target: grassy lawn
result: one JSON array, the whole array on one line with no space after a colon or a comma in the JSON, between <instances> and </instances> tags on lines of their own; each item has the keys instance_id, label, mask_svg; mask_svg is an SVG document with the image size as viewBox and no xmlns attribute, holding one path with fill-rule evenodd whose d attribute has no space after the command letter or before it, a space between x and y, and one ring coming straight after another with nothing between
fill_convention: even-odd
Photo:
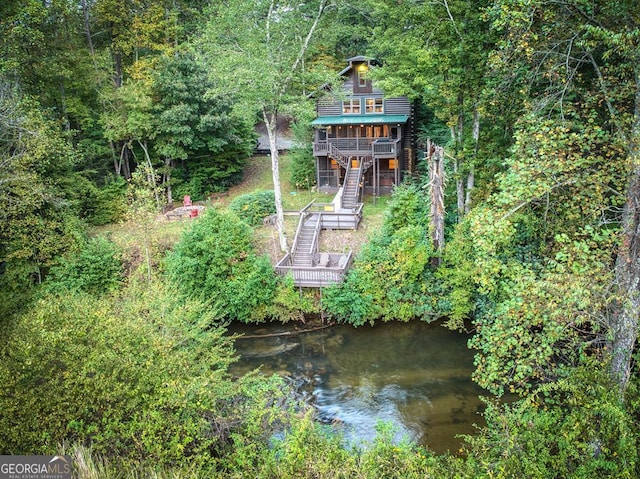
<instances>
[{"instance_id":1,"label":"grassy lawn","mask_svg":"<svg viewBox=\"0 0 640 479\"><path fill-rule=\"evenodd\" d=\"M228 195L213 201L211 205L218 206L226 206L236 197L244 194L262 190L273 190L273 185L270 156L265 155L251 157L245 169L242 183L229 189ZM286 154L280 157L280 176L283 206L284 210L299 210L315 199L329 198L331 197L321 193L297 189L289 180L290 159Z\"/></svg>"},{"instance_id":2,"label":"grassy lawn","mask_svg":"<svg viewBox=\"0 0 640 479\"><path fill-rule=\"evenodd\" d=\"M106 234L128 251L139 249L143 242L147 243L156 254L161 255L178 241L183 230L190 225L192 220L168 221L164 215L158 215L154 218L132 218L125 222L94 228L93 234ZM335 231L330 235L324 235L320 246L322 250L335 252L358 251L367 238L382 225L384 211L389 197L374 198L367 196L364 201L363 219L357 231ZM236 197L256 191L273 189L270 157L265 155L251 157L245 169L242 183L229 189L228 194L205 203L206 206L224 208ZM333 199L333 195L314 191L297 189L289 180L290 158L284 154L280 159L280 172L283 206L286 211L298 211L312 201L329 202ZM255 230L256 247L261 254L269 254L273 262L282 257L276 229L272 226L257 226ZM293 241L299 217L286 215L285 220L285 230L290 245Z\"/></svg>"}]
</instances>

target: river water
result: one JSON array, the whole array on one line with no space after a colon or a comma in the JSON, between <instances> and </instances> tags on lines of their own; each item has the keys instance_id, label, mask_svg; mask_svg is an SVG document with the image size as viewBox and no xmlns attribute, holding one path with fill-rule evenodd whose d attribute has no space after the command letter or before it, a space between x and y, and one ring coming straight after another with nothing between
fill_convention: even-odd
<instances>
[{"instance_id":1,"label":"river water","mask_svg":"<svg viewBox=\"0 0 640 479\"><path fill-rule=\"evenodd\" d=\"M341 325L297 335L236 339L236 347L241 359L231 368L231 372L238 375L259 367L264 374L276 373L291 378L317 408L319 421L332 425L343 433L350 442L358 444L373 440L377 426L381 421L392 424L397 440L408 439L427 446L435 452L457 451L462 441L455 435L475 433L474 424L483 424L479 395L484 393L470 378L473 367L473 352L466 348L468 336L450 331L439 325L415 321L407 323L385 323L357 328ZM233 325L229 332L251 336L293 331L293 326L271 325L261 326Z\"/></svg>"}]
</instances>

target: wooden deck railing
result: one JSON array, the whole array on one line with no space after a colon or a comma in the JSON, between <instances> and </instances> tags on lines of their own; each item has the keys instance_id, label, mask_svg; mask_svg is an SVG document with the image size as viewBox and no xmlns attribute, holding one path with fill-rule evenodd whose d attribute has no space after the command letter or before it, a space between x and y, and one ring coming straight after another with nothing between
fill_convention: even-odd
<instances>
[{"instance_id":1,"label":"wooden deck railing","mask_svg":"<svg viewBox=\"0 0 640 479\"><path fill-rule=\"evenodd\" d=\"M300 216L299 221L295 235L293 244L291 248L292 253L293 252L297 251L298 245L298 241L300 237L300 234L304 224L304 221L307 215L306 208L307 208L311 205L307 205L304 209L300 211Z\"/></svg>"},{"instance_id":2,"label":"wooden deck railing","mask_svg":"<svg viewBox=\"0 0 640 479\"><path fill-rule=\"evenodd\" d=\"M344 202L344 194L346 190L346 184L347 180L350 176L350 174L352 166L351 162L347 162L346 167L343 186L340 190L339 193L339 201L341 206Z\"/></svg>"},{"instance_id":3,"label":"wooden deck railing","mask_svg":"<svg viewBox=\"0 0 640 479\"><path fill-rule=\"evenodd\" d=\"M400 140L378 139L372 143L373 153L373 157L384 158L392 158L397 156L399 149Z\"/></svg>"},{"instance_id":4,"label":"wooden deck railing","mask_svg":"<svg viewBox=\"0 0 640 479\"><path fill-rule=\"evenodd\" d=\"M400 149L400 140L389 138L331 138L321 141L315 141L313 144L313 154L316 156L337 156L336 151L332 151L333 148L337 149L340 154L347 155L359 155L364 156L369 155L382 158L392 158L398 156Z\"/></svg>"},{"instance_id":5,"label":"wooden deck railing","mask_svg":"<svg viewBox=\"0 0 640 479\"><path fill-rule=\"evenodd\" d=\"M362 210L364 205L360 203L357 208L352 211L336 211L333 204L329 203L314 203L307 211L310 213L315 212L319 213L321 217L321 229L356 229L362 218Z\"/></svg>"},{"instance_id":6,"label":"wooden deck railing","mask_svg":"<svg viewBox=\"0 0 640 479\"><path fill-rule=\"evenodd\" d=\"M291 257L288 253L283 259L279 261L275 268L277 273L283 276L291 275L294 281L294 286L305 287L324 287L342 282L353 260L352 252L345 254L339 254L333 253L329 254L329 266L325 267L309 267L293 266Z\"/></svg>"},{"instance_id":7,"label":"wooden deck railing","mask_svg":"<svg viewBox=\"0 0 640 479\"><path fill-rule=\"evenodd\" d=\"M292 275L295 286L304 287L322 287L341 282L353 260L351 251L347 254L335 253L316 253L320 229L356 229L362 217L363 204L361 203L352 211L336 211L334 203L319 203L311 202L300 211L300 220L292 248L292 253L288 253L276 264L275 269L278 274L283 276ZM314 214L318 217L315 225L314 240L310 247L310 252L313 256L312 265L295 265L293 256L296 252L298 247L298 241L305 219Z\"/></svg>"},{"instance_id":8,"label":"wooden deck railing","mask_svg":"<svg viewBox=\"0 0 640 479\"><path fill-rule=\"evenodd\" d=\"M322 219L323 229L337 229L341 230L348 229L357 229L358 225L362 218L362 210L364 205L361 203L352 211L328 212L322 213Z\"/></svg>"}]
</instances>

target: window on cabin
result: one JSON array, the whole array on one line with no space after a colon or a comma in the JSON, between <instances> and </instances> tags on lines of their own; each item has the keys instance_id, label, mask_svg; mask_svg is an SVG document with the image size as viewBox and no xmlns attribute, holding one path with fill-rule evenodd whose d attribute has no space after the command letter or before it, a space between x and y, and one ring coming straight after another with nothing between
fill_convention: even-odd
<instances>
[{"instance_id":1,"label":"window on cabin","mask_svg":"<svg viewBox=\"0 0 640 479\"><path fill-rule=\"evenodd\" d=\"M366 65L365 64L361 64L356 71L357 73L357 81L358 87L363 88L367 86L367 82L366 75L368 69Z\"/></svg>"},{"instance_id":2,"label":"window on cabin","mask_svg":"<svg viewBox=\"0 0 640 479\"><path fill-rule=\"evenodd\" d=\"M348 100L344 100L343 103L343 113L346 114L360 114L361 110L360 99L352 99Z\"/></svg>"},{"instance_id":3,"label":"window on cabin","mask_svg":"<svg viewBox=\"0 0 640 479\"><path fill-rule=\"evenodd\" d=\"M366 87L366 81L365 72L358 71L358 86L361 87L361 88Z\"/></svg>"},{"instance_id":4,"label":"window on cabin","mask_svg":"<svg viewBox=\"0 0 640 479\"><path fill-rule=\"evenodd\" d=\"M365 111L367 114L372 113L383 113L384 109L383 98L367 98L365 101Z\"/></svg>"}]
</instances>

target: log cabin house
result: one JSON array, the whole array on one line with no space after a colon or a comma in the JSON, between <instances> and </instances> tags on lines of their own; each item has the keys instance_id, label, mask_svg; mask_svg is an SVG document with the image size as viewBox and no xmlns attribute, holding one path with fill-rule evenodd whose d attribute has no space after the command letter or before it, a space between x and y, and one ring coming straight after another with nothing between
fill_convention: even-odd
<instances>
[{"instance_id":1,"label":"log cabin house","mask_svg":"<svg viewBox=\"0 0 640 479\"><path fill-rule=\"evenodd\" d=\"M314 127L313 153L316 160L317 185L321 191L337 193L331 203L323 204L312 202L299 212L300 220L291 250L276 265L276 271L283 276L291 275L295 286L302 287L322 287L341 282L352 262L352 253L319 252L319 236L323 230L356 229L362 217L362 194L378 195L390 193L393 187L401 182L405 171L412 172L414 151L413 110L407 97L386 98L381 90L375 88L367 73L379 63L362 55L348 59L348 65L340 74L343 79L342 90L338 92L328 91L316 101L317 117L312 123Z\"/></svg>"},{"instance_id":2,"label":"log cabin house","mask_svg":"<svg viewBox=\"0 0 640 479\"><path fill-rule=\"evenodd\" d=\"M405 97L385 97L384 92L376 87L368 74L371 69L381 65L376 60L362 56L347 59L348 65L339 75L344 79L341 91L335 92L328 91L316 101L317 118L312 122L314 129L313 154L316 160L317 186L322 191L334 191L342 185L347 174L348 166L361 169L361 192L377 196L391 193L393 186L401 182L404 174L413 170L415 146L415 130L412 103Z\"/></svg>"}]
</instances>

